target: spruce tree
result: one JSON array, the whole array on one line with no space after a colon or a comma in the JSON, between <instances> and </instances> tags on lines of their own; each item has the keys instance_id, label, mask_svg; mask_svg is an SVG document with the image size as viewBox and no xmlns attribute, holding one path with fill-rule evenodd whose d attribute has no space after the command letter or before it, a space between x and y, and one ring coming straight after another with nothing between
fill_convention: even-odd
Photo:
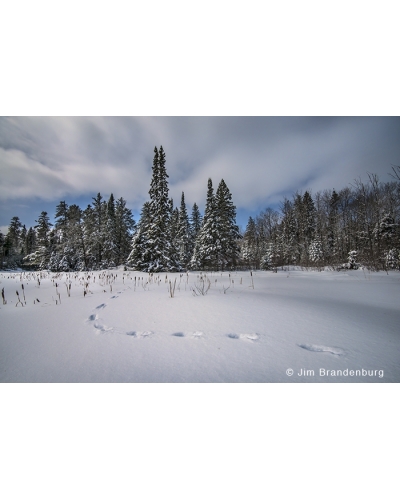
<instances>
[{"instance_id":1,"label":"spruce tree","mask_svg":"<svg viewBox=\"0 0 400 500\"><path fill-rule=\"evenodd\" d=\"M86 266L86 270L96 269L97 267L95 251L95 243L93 239L92 235L95 231L95 221L94 212L92 206L89 204L83 212L83 240L85 244Z\"/></svg>"},{"instance_id":2,"label":"spruce tree","mask_svg":"<svg viewBox=\"0 0 400 500\"><path fill-rule=\"evenodd\" d=\"M105 235L105 228L107 208L107 204L103 200L103 196L99 193L93 199L92 205L89 205L84 212L84 236L86 245L88 265L90 269L98 269L104 266L103 258Z\"/></svg>"},{"instance_id":3,"label":"spruce tree","mask_svg":"<svg viewBox=\"0 0 400 500\"><path fill-rule=\"evenodd\" d=\"M154 148L154 153L152 171L152 178L151 180L149 193L151 202L154 204L155 200L158 198L159 194L158 192L159 188L159 153L157 147Z\"/></svg>"},{"instance_id":4,"label":"spruce tree","mask_svg":"<svg viewBox=\"0 0 400 500\"><path fill-rule=\"evenodd\" d=\"M314 202L309 192L307 190L304 194L302 202L303 204L303 212L304 216L303 221L303 232L307 245L308 246L313 239L316 228L316 212Z\"/></svg>"},{"instance_id":5,"label":"spruce tree","mask_svg":"<svg viewBox=\"0 0 400 500\"><path fill-rule=\"evenodd\" d=\"M149 237L149 231L151 223L151 211L150 202L145 202L142 208L140 217L135 234L132 239L132 248L127 260L127 264L137 271L148 271L150 263L149 245L148 241Z\"/></svg>"},{"instance_id":6,"label":"spruce tree","mask_svg":"<svg viewBox=\"0 0 400 500\"><path fill-rule=\"evenodd\" d=\"M32 253L36 250L36 234L33 228L31 226L27 232L27 233L24 244L25 253L25 257L26 256Z\"/></svg>"},{"instance_id":7,"label":"spruce tree","mask_svg":"<svg viewBox=\"0 0 400 500\"><path fill-rule=\"evenodd\" d=\"M276 270L277 264L279 257L277 246L271 241L267 246L266 251L261 260L261 266L260 264L261 269L266 270Z\"/></svg>"},{"instance_id":8,"label":"spruce tree","mask_svg":"<svg viewBox=\"0 0 400 500\"><path fill-rule=\"evenodd\" d=\"M67 207L66 218L65 238L63 242L56 252L53 251L50 261L50 268L54 271L65 271L65 272L87 270L86 243L84 239L83 216L82 211L78 205L74 204L68 207Z\"/></svg>"},{"instance_id":9,"label":"spruce tree","mask_svg":"<svg viewBox=\"0 0 400 500\"><path fill-rule=\"evenodd\" d=\"M171 248L170 250L169 229L170 215L168 193L168 177L165 166L165 155L162 145L158 152L156 147L154 153L153 168L153 172L149 194L150 196L150 210L151 222L149 227L147 245L148 243L148 252L150 257L147 272L160 272L167 271L171 268L170 258Z\"/></svg>"},{"instance_id":10,"label":"spruce tree","mask_svg":"<svg viewBox=\"0 0 400 500\"><path fill-rule=\"evenodd\" d=\"M6 265L10 267L14 267L20 265L22 260L21 255L22 240L21 239L22 224L18 216L14 216L11 220L8 228L8 232L5 237L4 248L4 253L6 261Z\"/></svg>"},{"instance_id":11,"label":"spruce tree","mask_svg":"<svg viewBox=\"0 0 400 500\"><path fill-rule=\"evenodd\" d=\"M232 196L223 178L218 187L215 198L215 205L217 217L217 241L216 248L218 268L223 270L227 267L231 268L237 265L239 253L238 241L241 237L238 226L236 224L236 208L232 201Z\"/></svg>"},{"instance_id":12,"label":"spruce tree","mask_svg":"<svg viewBox=\"0 0 400 500\"><path fill-rule=\"evenodd\" d=\"M27 230L25 225L23 225L20 234L20 253L22 261L25 255L26 255L25 250L25 243L24 245L27 235Z\"/></svg>"},{"instance_id":13,"label":"spruce tree","mask_svg":"<svg viewBox=\"0 0 400 500\"><path fill-rule=\"evenodd\" d=\"M121 197L115 202L115 239L116 261L116 265L124 264L129 254L132 240L132 232L135 230L136 224L132 214L132 211L126 207L126 201Z\"/></svg>"},{"instance_id":14,"label":"spruce tree","mask_svg":"<svg viewBox=\"0 0 400 500\"><path fill-rule=\"evenodd\" d=\"M246 264L248 266L252 268L256 267L257 253L257 236L256 225L254 219L250 216L244 233L242 245L241 250L242 258Z\"/></svg>"},{"instance_id":15,"label":"spruce tree","mask_svg":"<svg viewBox=\"0 0 400 500\"><path fill-rule=\"evenodd\" d=\"M46 211L42 211L38 218L37 223L35 227L36 231L36 236L38 248L37 253L37 259L36 263L38 264L40 269L45 269L48 267L53 246L55 242L54 233L52 236L50 232L52 225Z\"/></svg>"},{"instance_id":16,"label":"spruce tree","mask_svg":"<svg viewBox=\"0 0 400 500\"><path fill-rule=\"evenodd\" d=\"M196 203L193 204L192 211L190 221L190 235L193 242L195 241L200 231L202 224L202 217L198 207Z\"/></svg>"},{"instance_id":17,"label":"spruce tree","mask_svg":"<svg viewBox=\"0 0 400 500\"><path fill-rule=\"evenodd\" d=\"M195 203L193 204L191 216L189 222L189 235L190 235L188 252L190 256L188 263L188 268L197 269L199 265L195 265L193 259L195 255L196 242L202 226L203 220L197 204Z\"/></svg>"},{"instance_id":18,"label":"spruce tree","mask_svg":"<svg viewBox=\"0 0 400 500\"><path fill-rule=\"evenodd\" d=\"M49 261L49 269L53 271L67 271L69 270L65 265L64 261L62 266L60 263L63 259L65 249L70 243L68 236L68 232L67 228L68 224L68 204L64 201L60 201L56 208L54 230L54 236L55 242L52 249Z\"/></svg>"},{"instance_id":19,"label":"spruce tree","mask_svg":"<svg viewBox=\"0 0 400 500\"><path fill-rule=\"evenodd\" d=\"M293 203L289 199L285 198L281 206L281 210L282 216L279 231L280 246L281 248L283 265L296 264L296 229L297 227L295 217L295 213Z\"/></svg>"},{"instance_id":20,"label":"spruce tree","mask_svg":"<svg viewBox=\"0 0 400 500\"><path fill-rule=\"evenodd\" d=\"M65 236L67 230L68 216L68 204L64 201L60 201L56 208L55 219L55 227L60 233L60 239L63 240Z\"/></svg>"},{"instance_id":21,"label":"spruce tree","mask_svg":"<svg viewBox=\"0 0 400 500\"><path fill-rule=\"evenodd\" d=\"M114 197L112 193L111 193L110 197L106 204L105 211L105 216L102 228L103 249L102 262L102 267L107 267L107 268L116 266L117 257L116 240L116 226L115 203Z\"/></svg>"},{"instance_id":22,"label":"spruce tree","mask_svg":"<svg viewBox=\"0 0 400 500\"><path fill-rule=\"evenodd\" d=\"M325 245L326 251L327 263L331 264L336 263L337 257L340 249L339 232L338 213L340 198L334 188L329 200L328 208L327 221L327 225L325 233Z\"/></svg>"},{"instance_id":23,"label":"spruce tree","mask_svg":"<svg viewBox=\"0 0 400 500\"><path fill-rule=\"evenodd\" d=\"M202 226L198 234L196 241L193 255L191 261L191 269L216 269L218 266L218 250L219 244L218 237L217 218L215 198L211 178L208 179L206 204Z\"/></svg>"},{"instance_id":24,"label":"spruce tree","mask_svg":"<svg viewBox=\"0 0 400 500\"><path fill-rule=\"evenodd\" d=\"M174 272L180 271L182 269L180 261L180 252L179 229L179 209L173 206L173 201L172 197L169 201L169 226L168 230L169 252L169 259L168 270Z\"/></svg>"},{"instance_id":25,"label":"spruce tree","mask_svg":"<svg viewBox=\"0 0 400 500\"><path fill-rule=\"evenodd\" d=\"M177 236L179 251L179 258L180 264L183 269L187 269L190 261L192 251L191 244L191 230L188 216L185 203L184 192L182 192L180 210L179 208L178 225L178 232Z\"/></svg>"}]
</instances>

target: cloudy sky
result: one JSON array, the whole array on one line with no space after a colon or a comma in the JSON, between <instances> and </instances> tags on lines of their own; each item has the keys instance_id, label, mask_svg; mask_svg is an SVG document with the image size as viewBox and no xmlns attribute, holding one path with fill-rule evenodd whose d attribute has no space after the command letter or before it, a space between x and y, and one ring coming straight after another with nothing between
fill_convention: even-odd
<instances>
[{"instance_id":1,"label":"cloudy sky","mask_svg":"<svg viewBox=\"0 0 400 500\"><path fill-rule=\"evenodd\" d=\"M112 191L115 197L124 197L137 220L142 205L148 198L154 146L163 145L166 155L166 165L169 178L170 195L177 206L184 190L188 211L196 201L203 213L208 178L212 177L215 189L222 177L227 183L238 211L238 223L244 228L249 217L268 207L278 208L284 196L291 197L295 191L337 189L347 186L356 178L366 179L368 172L377 173L382 181L390 180L391 164L400 165L400 119L396 117L141 117L95 117L91 118L55 117L1 117L0 122L0 223L3 233L13 216L18 216L27 227L32 226L43 209L53 218L56 204L63 199L69 204L76 203L85 208L99 191L107 199Z\"/></svg>"}]
</instances>

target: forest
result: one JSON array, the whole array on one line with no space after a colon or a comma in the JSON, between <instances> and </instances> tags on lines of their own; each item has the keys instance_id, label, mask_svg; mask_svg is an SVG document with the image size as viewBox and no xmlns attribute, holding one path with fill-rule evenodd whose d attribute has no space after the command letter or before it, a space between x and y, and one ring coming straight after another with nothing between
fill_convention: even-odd
<instances>
[{"instance_id":1,"label":"forest","mask_svg":"<svg viewBox=\"0 0 400 500\"><path fill-rule=\"evenodd\" d=\"M254 218L250 216L245 230L241 232L236 223L236 209L229 189L222 178L214 192L212 180L208 178L206 202L203 216L195 202L189 216L183 191L178 207L169 196L168 179L164 149L155 147L148 201L143 206L137 223L122 197L115 199L113 193L106 200L99 192L85 209L62 200L56 205L53 225L47 212L41 212L34 227L26 228L17 216L12 218L6 235L0 234L0 266L3 270L16 268L57 271L83 271L112 268L123 265L128 269L147 272L207 270L260 269L275 271L278 267L294 265L306 268L356 269L361 266L373 270L400 269L400 166L393 166L393 181L382 183L376 174L369 174L367 183L357 179L341 190L327 189L313 194L309 191L294 193L291 198L283 198L278 210L267 208Z\"/></svg>"}]
</instances>

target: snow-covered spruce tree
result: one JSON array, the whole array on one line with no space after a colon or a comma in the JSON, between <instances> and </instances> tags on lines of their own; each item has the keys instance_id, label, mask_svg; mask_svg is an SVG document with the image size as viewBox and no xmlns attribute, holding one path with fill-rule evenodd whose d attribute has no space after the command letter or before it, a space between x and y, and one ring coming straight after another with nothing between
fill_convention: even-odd
<instances>
[{"instance_id":1,"label":"snow-covered spruce tree","mask_svg":"<svg viewBox=\"0 0 400 500\"><path fill-rule=\"evenodd\" d=\"M23 225L20 233L21 243L20 242L21 248L20 252L22 259L23 259L26 254L25 251L25 243L27 235L27 230L25 225Z\"/></svg>"},{"instance_id":2,"label":"snow-covered spruce tree","mask_svg":"<svg viewBox=\"0 0 400 500\"><path fill-rule=\"evenodd\" d=\"M30 267L32 266L37 267L38 265L37 243L36 232L31 226L27 232L27 234L24 243L24 254L23 265Z\"/></svg>"},{"instance_id":3,"label":"snow-covered spruce tree","mask_svg":"<svg viewBox=\"0 0 400 500\"><path fill-rule=\"evenodd\" d=\"M36 258L34 263L38 265L40 270L48 268L51 254L55 241L54 232L51 236L51 227L52 225L46 211L42 211L38 218L36 227L35 225L37 244L38 248L36 254Z\"/></svg>"},{"instance_id":4,"label":"snow-covered spruce tree","mask_svg":"<svg viewBox=\"0 0 400 500\"><path fill-rule=\"evenodd\" d=\"M171 266L170 259L169 223L170 215L168 193L168 177L165 166L165 155L162 145L158 152L156 146L154 150L153 172L149 194L150 196L150 213L151 221L148 232L148 237L147 242L150 259L146 270L149 272L162 272L170 270Z\"/></svg>"},{"instance_id":5,"label":"snow-covered spruce tree","mask_svg":"<svg viewBox=\"0 0 400 500\"><path fill-rule=\"evenodd\" d=\"M326 191L326 195L329 199L326 204L326 223L322 240L325 251L325 260L328 265L338 265L338 257L340 249L339 222L338 214L340 197L334 188L332 193Z\"/></svg>"},{"instance_id":6,"label":"snow-covered spruce tree","mask_svg":"<svg viewBox=\"0 0 400 500\"><path fill-rule=\"evenodd\" d=\"M189 268L192 270L198 270L202 269L202 264L200 258L200 239L199 241L200 231L195 241L192 255L189 264Z\"/></svg>"},{"instance_id":7,"label":"snow-covered spruce tree","mask_svg":"<svg viewBox=\"0 0 400 500\"><path fill-rule=\"evenodd\" d=\"M31 226L27 232L27 234L24 243L24 255L26 256L32 253L36 250L36 234L33 228Z\"/></svg>"},{"instance_id":8,"label":"snow-covered spruce tree","mask_svg":"<svg viewBox=\"0 0 400 500\"><path fill-rule=\"evenodd\" d=\"M313 199L308 191L306 191L303 196L302 203L302 232L304 248L303 257L303 261L305 265L309 265L309 248L314 238L316 227L316 212L314 203Z\"/></svg>"},{"instance_id":9,"label":"snow-covered spruce tree","mask_svg":"<svg viewBox=\"0 0 400 500\"><path fill-rule=\"evenodd\" d=\"M223 178L217 189L215 197L217 218L217 235L218 233L217 258L218 268L223 270L227 268L234 268L237 264L240 252L238 242L241 237L238 226L236 224L236 208L232 201L232 196Z\"/></svg>"},{"instance_id":10,"label":"snow-covered spruce tree","mask_svg":"<svg viewBox=\"0 0 400 500\"><path fill-rule=\"evenodd\" d=\"M115 203L115 253L116 265L121 265L125 262L131 250L132 234L135 229L136 224L132 214L132 211L126 207L126 202L121 196Z\"/></svg>"},{"instance_id":11,"label":"snow-covered spruce tree","mask_svg":"<svg viewBox=\"0 0 400 500\"><path fill-rule=\"evenodd\" d=\"M279 257L279 255L278 250L276 246L273 242L269 242L267 246L266 251L261 260L261 266L260 264L261 269L266 270L276 270L277 264Z\"/></svg>"},{"instance_id":12,"label":"snow-covered spruce tree","mask_svg":"<svg viewBox=\"0 0 400 500\"><path fill-rule=\"evenodd\" d=\"M190 219L190 235L193 242L195 241L200 231L202 225L203 219L199 210L198 205L194 202ZM193 253L193 248L192 251Z\"/></svg>"},{"instance_id":13,"label":"snow-covered spruce tree","mask_svg":"<svg viewBox=\"0 0 400 500\"><path fill-rule=\"evenodd\" d=\"M84 213L78 205L74 204L69 207L68 216L68 229L69 239L71 240L71 244L75 249L74 263L71 266L71 270L77 270L81 271L89 269L88 268L87 245L85 239L84 221L83 218Z\"/></svg>"},{"instance_id":14,"label":"snow-covered spruce tree","mask_svg":"<svg viewBox=\"0 0 400 500\"><path fill-rule=\"evenodd\" d=\"M61 241L65 240L66 235L67 231L68 219L68 209L69 209L68 205L65 201L61 201L56 207L55 220L55 226L54 226L58 233L58 237Z\"/></svg>"},{"instance_id":15,"label":"snow-covered spruce tree","mask_svg":"<svg viewBox=\"0 0 400 500\"><path fill-rule=\"evenodd\" d=\"M174 209L173 199L171 198L169 201L169 223L168 230L169 252L169 271L176 272L181 270L180 258L179 229L179 210L176 206Z\"/></svg>"},{"instance_id":16,"label":"snow-covered spruce tree","mask_svg":"<svg viewBox=\"0 0 400 500\"><path fill-rule=\"evenodd\" d=\"M66 262L64 258L65 253L65 248L68 243L68 233L67 229L68 223L68 205L65 201L61 201L56 207L54 228L53 230L54 244L49 258L48 265L49 270L54 271L68 271Z\"/></svg>"},{"instance_id":17,"label":"snow-covered spruce tree","mask_svg":"<svg viewBox=\"0 0 400 500\"><path fill-rule=\"evenodd\" d=\"M117 258L116 239L116 225L115 202L113 194L112 192L108 201L107 201L104 213L104 219L102 227L103 250L101 266L103 268L115 267Z\"/></svg>"},{"instance_id":18,"label":"snow-covered spruce tree","mask_svg":"<svg viewBox=\"0 0 400 500\"><path fill-rule=\"evenodd\" d=\"M292 250L293 252L292 258L293 262L299 265L303 263L303 259L305 251L305 248L303 232L304 219L303 210L302 195L297 192L293 196L293 200L292 204L293 210L293 225L292 229L294 233L293 246Z\"/></svg>"},{"instance_id":19,"label":"snow-covered spruce tree","mask_svg":"<svg viewBox=\"0 0 400 500\"><path fill-rule=\"evenodd\" d=\"M89 264L89 268L97 269L101 268L103 258L104 242L104 225L106 218L106 202L104 202L102 196L99 192L96 197L91 199L93 199L92 206L88 206L84 213L84 218L85 240L87 247L87 251Z\"/></svg>"},{"instance_id":20,"label":"snow-covered spruce tree","mask_svg":"<svg viewBox=\"0 0 400 500\"><path fill-rule=\"evenodd\" d=\"M206 204L202 226L197 237L193 254L190 265L192 269L210 269L215 270L218 266L218 253L219 239L218 235L216 205L211 177L208 181Z\"/></svg>"},{"instance_id":21,"label":"snow-covered spruce tree","mask_svg":"<svg viewBox=\"0 0 400 500\"><path fill-rule=\"evenodd\" d=\"M281 219L279 235L282 252L282 263L285 265L296 264L296 253L295 249L296 245L296 228L297 226L295 218L295 214L293 204L289 199L285 198L281 206L282 219Z\"/></svg>"},{"instance_id":22,"label":"snow-covered spruce tree","mask_svg":"<svg viewBox=\"0 0 400 500\"><path fill-rule=\"evenodd\" d=\"M194 265L192 261L194 256L196 242L202 226L203 221L203 217L202 217L197 204L195 203L193 204L191 216L189 221L190 233L189 251L190 257L188 264L188 269L198 269L200 264Z\"/></svg>"},{"instance_id":23,"label":"snow-covered spruce tree","mask_svg":"<svg viewBox=\"0 0 400 500\"><path fill-rule=\"evenodd\" d=\"M186 270L188 268L191 257L192 252L191 235L191 230L185 202L184 193L182 192L180 209L179 210L178 224L177 239L179 251L179 260L181 268Z\"/></svg>"},{"instance_id":24,"label":"snow-covered spruce tree","mask_svg":"<svg viewBox=\"0 0 400 500\"><path fill-rule=\"evenodd\" d=\"M150 208L153 209L154 201L158 198L159 184L159 153L157 147L154 148L154 153L152 171L152 178L150 184L150 188L149 192L150 198Z\"/></svg>"},{"instance_id":25,"label":"snow-covered spruce tree","mask_svg":"<svg viewBox=\"0 0 400 500\"><path fill-rule=\"evenodd\" d=\"M85 242L83 236L83 232L82 211L78 205L74 204L67 208L66 219L66 223L63 229L62 241L60 243L60 234L57 232L57 237L58 243L56 247L52 252L49 265L50 270L55 271L65 271L86 270L86 263Z\"/></svg>"},{"instance_id":26,"label":"snow-covered spruce tree","mask_svg":"<svg viewBox=\"0 0 400 500\"><path fill-rule=\"evenodd\" d=\"M241 257L246 267L253 268L256 266L257 252L257 236L256 227L254 219L250 215L245 231L241 247Z\"/></svg>"},{"instance_id":27,"label":"snow-covered spruce tree","mask_svg":"<svg viewBox=\"0 0 400 500\"><path fill-rule=\"evenodd\" d=\"M94 212L92 206L88 205L86 209L83 212L83 241L85 242L86 256L86 270L91 270L97 268L96 252L94 237L93 239L92 235L95 231L95 221Z\"/></svg>"},{"instance_id":28,"label":"snow-covered spruce tree","mask_svg":"<svg viewBox=\"0 0 400 500\"><path fill-rule=\"evenodd\" d=\"M150 257L148 240L149 236L149 230L151 223L151 218L150 201L144 203L141 212L140 218L136 228L136 232L132 239L132 249L126 261L127 265L138 271L147 271L150 263Z\"/></svg>"},{"instance_id":29,"label":"snow-covered spruce tree","mask_svg":"<svg viewBox=\"0 0 400 500\"><path fill-rule=\"evenodd\" d=\"M54 230L55 234L55 245L50 258L50 264L49 268L52 270L59 270L57 269L53 269L53 261L56 260L58 261L62 253L67 240L68 209L68 205L65 201L61 201L56 207L55 218Z\"/></svg>"},{"instance_id":30,"label":"snow-covered spruce tree","mask_svg":"<svg viewBox=\"0 0 400 500\"><path fill-rule=\"evenodd\" d=\"M7 235L5 236L4 249L5 267L15 267L21 265L22 258L21 255L22 239L21 241L22 224L18 216L12 218L9 226Z\"/></svg>"}]
</instances>

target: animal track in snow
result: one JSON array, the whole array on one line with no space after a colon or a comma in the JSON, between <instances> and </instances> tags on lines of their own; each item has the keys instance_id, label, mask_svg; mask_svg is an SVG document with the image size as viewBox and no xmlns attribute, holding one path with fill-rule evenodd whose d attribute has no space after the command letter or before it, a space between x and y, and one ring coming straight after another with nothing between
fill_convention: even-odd
<instances>
[{"instance_id":1,"label":"animal track in snow","mask_svg":"<svg viewBox=\"0 0 400 500\"><path fill-rule=\"evenodd\" d=\"M97 313L94 312L88 317L87 322L93 322L93 324L94 328L97 333L101 332L105 333L106 332L110 332L114 330L114 329L115 328L106 326L99 317ZM95 310L100 310L105 308L107 304L103 303L95 307Z\"/></svg>"},{"instance_id":2,"label":"animal track in snow","mask_svg":"<svg viewBox=\"0 0 400 500\"><path fill-rule=\"evenodd\" d=\"M175 332L177 333L173 333L172 336L179 337L183 337L185 336L183 332Z\"/></svg>"},{"instance_id":3,"label":"animal track in snow","mask_svg":"<svg viewBox=\"0 0 400 500\"><path fill-rule=\"evenodd\" d=\"M253 342L258 340L259 339L259 335L256 333L251 333L249 334L244 334L240 335L240 338L243 340L249 340Z\"/></svg>"},{"instance_id":4,"label":"animal track in snow","mask_svg":"<svg viewBox=\"0 0 400 500\"><path fill-rule=\"evenodd\" d=\"M141 331L137 332L138 335L139 336L143 338L149 337L149 336L153 335L153 332L151 331Z\"/></svg>"},{"instance_id":5,"label":"animal track in snow","mask_svg":"<svg viewBox=\"0 0 400 500\"><path fill-rule=\"evenodd\" d=\"M109 327L105 325L100 321L95 321L94 326L95 329L101 332L109 332L113 331L113 327Z\"/></svg>"},{"instance_id":6,"label":"animal track in snow","mask_svg":"<svg viewBox=\"0 0 400 500\"><path fill-rule=\"evenodd\" d=\"M253 342L258 340L259 339L259 335L257 333L241 334L239 335L235 333L230 333L226 335L228 336L226 337L233 339L240 339L245 341L249 341Z\"/></svg>"},{"instance_id":7,"label":"animal track in snow","mask_svg":"<svg viewBox=\"0 0 400 500\"><path fill-rule=\"evenodd\" d=\"M130 331L125 333L127 334L125 335L133 336L131 337L136 337L137 335L135 331Z\"/></svg>"},{"instance_id":8,"label":"animal track in snow","mask_svg":"<svg viewBox=\"0 0 400 500\"><path fill-rule=\"evenodd\" d=\"M309 351L316 352L327 352L336 355L342 355L346 352L341 348L337 347L332 347L320 345L306 344L298 344L298 346Z\"/></svg>"}]
</instances>

